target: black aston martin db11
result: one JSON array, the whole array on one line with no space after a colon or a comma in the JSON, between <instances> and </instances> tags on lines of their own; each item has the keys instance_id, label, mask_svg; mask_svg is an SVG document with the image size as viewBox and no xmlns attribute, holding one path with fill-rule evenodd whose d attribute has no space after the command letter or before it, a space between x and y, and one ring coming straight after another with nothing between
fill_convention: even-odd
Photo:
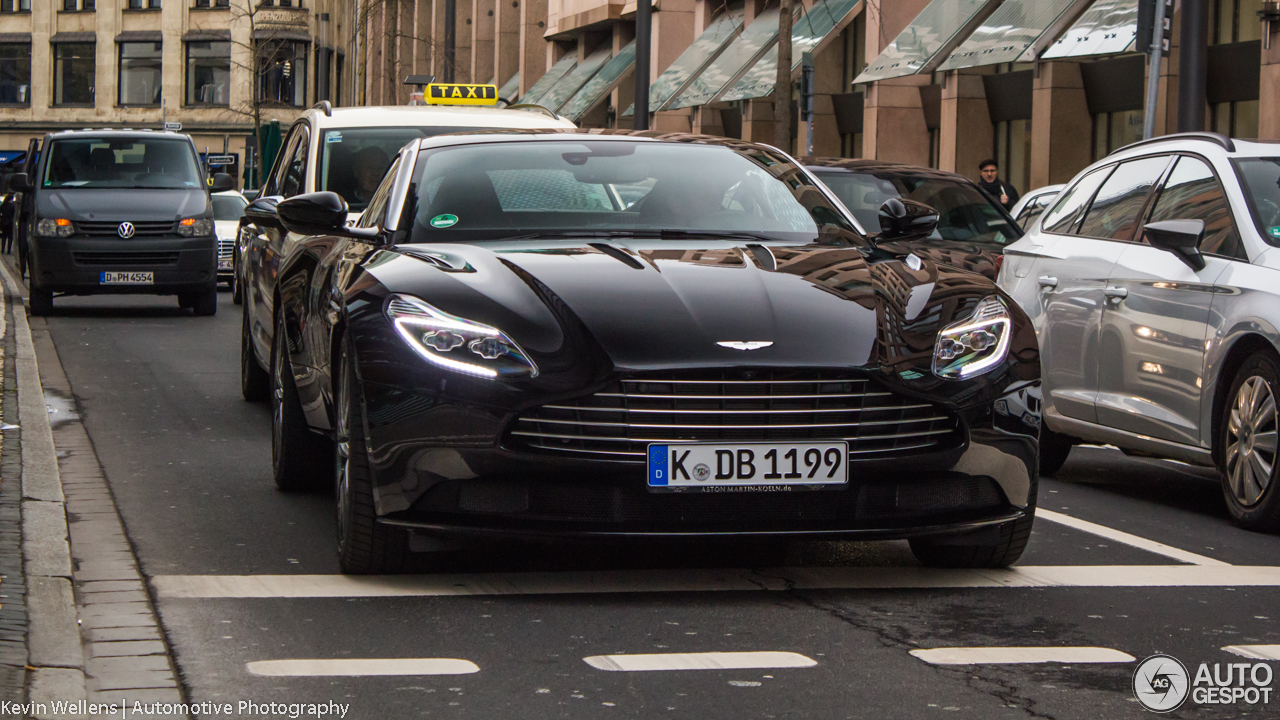
<instances>
[{"instance_id":1,"label":"black aston martin db11","mask_svg":"<svg viewBox=\"0 0 1280 720\"><path fill-rule=\"evenodd\" d=\"M988 279L873 242L827 189L790 157L765 145L689 134L552 132L435 136L402 149L360 222L346 227L346 205L333 193L308 194L277 203L278 216L297 241L278 269L270 359L245 363L246 386L269 384L273 407L273 460L280 487L335 486L341 566L348 573L394 572L403 569L419 537L784 535L812 537L907 538L921 562L944 566L1003 566L1018 559L1031 532L1037 479L1039 356L1033 329L1023 312ZM929 234L938 217L919 203L892 199L881 209L879 241Z\"/></svg>"}]
</instances>

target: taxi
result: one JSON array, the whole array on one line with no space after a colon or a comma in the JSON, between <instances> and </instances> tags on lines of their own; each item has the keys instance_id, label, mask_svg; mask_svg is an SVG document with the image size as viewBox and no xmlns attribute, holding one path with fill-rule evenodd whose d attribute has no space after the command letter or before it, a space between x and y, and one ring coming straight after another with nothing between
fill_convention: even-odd
<instances>
[{"instance_id":1,"label":"taxi","mask_svg":"<svg viewBox=\"0 0 1280 720\"><path fill-rule=\"evenodd\" d=\"M427 105L334 108L325 100L301 115L290 129L256 199L245 208L240 224L234 261L233 300L244 305L241 347L242 393L247 400L265 400L274 303L277 266L298 236L286 232L275 210L279 201L307 193L329 191L338 194L346 202L353 221L369 204L393 158L410 142L443 134L501 129L533 129L576 128L571 121L539 106L499 107L496 86L434 83L425 86L421 101Z\"/></svg>"}]
</instances>

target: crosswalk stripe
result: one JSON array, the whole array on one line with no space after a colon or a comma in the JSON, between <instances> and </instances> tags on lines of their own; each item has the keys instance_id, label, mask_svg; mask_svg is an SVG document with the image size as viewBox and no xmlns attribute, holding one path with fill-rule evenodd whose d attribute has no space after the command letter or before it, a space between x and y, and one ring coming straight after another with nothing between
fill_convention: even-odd
<instances>
[{"instance_id":1,"label":"crosswalk stripe","mask_svg":"<svg viewBox=\"0 0 1280 720\"><path fill-rule=\"evenodd\" d=\"M911 655L927 663L935 665L1061 663L1124 663L1136 661L1133 656L1117 650L1098 647L950 647L946 648L918 649L910 651Z\"/></svg>"},{"instance_id":2,"label":"crosswalk stripe","mask_svg":"<svg viewBox=\"0 0 1280 720\"><path fill-rule=\"evenodd\" d=\"M1221 648L1227 652L1243 657L1251 659L1268 660L1280 660L1280 645L1234 645Z\"/></svg>"},{"instance_id":3,"label":"crosswalk stripe","mask_svg":"<svg viewBox=\"0 0 1280 720\"><path fill-rule=\"evenodd\" d=\"M248 662L245 666L250 674L261 676L284 677L350 676L405 676L470 674L481 670L476 664L466 660L446 658L381 658L357 659L291 659Z\"/></svg>"},{"instance_id":4,"label":"crosswalk stripe","mask_svg":"<svg viewBox=\"0 0 1280 720\"><path fill-rule=\"evenodd\" d=\"M724 652L606 655L586 657L584 661L592 667L600 670L630 672L688 670L721 670L799 668L816 666L817 662L799 653L772 651L752 651L748 652Z\"/></svg>"},{"instance_id":5,"label":"crosswalk stripe","mask_svg":"<svg viewBox=\"0 0 1280 720\"><path fill-rule=\"evenodd\" d=\"M1280 587L1280 566L1116 565L1110 566L1026 566L1007 569L956 570L915 567L843 567L787 568L754 572L747 569L672 569L584 572L545 572L366 577L335 575L160 575L151 579L161 598L290 598L533 595L735 591L782 591L790 589L889 589L1091 587Z\"/></svg>"},{"instance_id":6,"label":"crosswalk stripe","mask_svg":"<svg viewBox=\"0 0 1280 720\"><path fill-rule=\"evenodd\" d=\"M1042 519L1105 538L1189 564L1207 566L1230 566L1227 563L1108 527L1038 507L1036 511L1036 519Z\"/></svg>"}]
</instances>

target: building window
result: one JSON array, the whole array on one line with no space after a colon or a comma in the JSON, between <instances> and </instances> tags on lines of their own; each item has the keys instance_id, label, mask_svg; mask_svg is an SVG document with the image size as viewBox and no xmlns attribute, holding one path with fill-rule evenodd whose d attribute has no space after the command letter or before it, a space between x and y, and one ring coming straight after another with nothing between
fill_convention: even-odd
<instances>
[{"instance_id":1,"label":"building window","mask_svg":"<svg viewBox=\"0 0 1280 720\"><path fill-rule=\"evenodd\" d=\"M67 12L75 12L82 11L91 12L95 10L95 0L63 0L62 7L62 11Z\"/></svg>"},{"instance_id":2,"label":"building window","mask_svg":"<svg viewBox=\"0 0 1280 720\"><path fill-rule=\"evenodd\" d=\"M307 74L308 43L282 40L269 40L258 43L258 90L260 103L294 106L304 106Z\"/></svg>"},{"instance_id":3,"label":"building window","mask_svg":"<svg viewBox=\"0 0 1280 720\"><path fill-rule=\"evenodd\" d=\"M131 10L157 10L161 9L161 0L128 0L128 8Z\"/></svg>"},{"instance_id":4,"label":"building window","mask_svg":"<svg viewBox=\"0 0 1280 720\"><path fill-rule=\"evenodd\" d=\"M261 7L269 7L273 6L278 7L302 7L302 3L301 0L262 0L257 4Z\"/></svg>"},{"instance_id":5,"label":"building window","mask_svg":"<svg viewBox=\"0 0 1280 720\"><path fill-rule=\"evenodd\" d=\"M186 64L187 70L186 105L229 105L229 87L231 63L231 42L193 41L186 43Z\"/></svg>"},{"instance_id":6,"label":"building window","mask_svg":"<svg viewBox=\"0 0 1280 720\"><path fill-rule=\"evenodd\" d=\"M345 54L341 52L335 52L335 64L333 106L340 106L342 103L343 73L345 58Z\"/></svg>"},{"instance_id":7,"label":"building window","mask_svg":"<svg viewBox=\"0 0 1280 720\"><path fill-rule=\"evenodd\" d=\"M994 136L995 158L997 162L1001 179L1010 184L1022 194L1030 188L1031 128L1033 122L1029 119L1003 120L994 124Z\"/></svg>"},{"instance_id":8,"label":"building window","mask_svg":"<svg viewBox=\"0 0 1280 720\"><path fill-rule=\"evenodd\" d=\"M315 99L317 103L323 100L330 100L331 64L332 50L327 48L316 48L316 58Z\"/></svg>"},{"instance_id":9,"label":"building window","mask_svg":"<svg viewBox=\"0 0 1280 720\"><path fill-rule=\"evenodd\" d=\"M853 80L864 71L866 53L864 41L865 36L866 12L858 14L850 25L842 32L843 40L843 88L848 89L852 88ZM858 158L863 157L863 132L841 132L841 157Z\"/></svg>"},{"instance_id":10,"label":"building window","mask_svg":"<svg viewBox=\"0 0 1280 720\"><path fill-rule=\"evenodd\" d=\"M30 101L31 67L31 45L27 43L2 43L0 47L0 104L13 105L28 105Z\"/></svg>"},{"instance_id":11,"label":"building window","mask_svg":"<svg viewBox=\"0 0 1280 720\"><path fill-rule=\"evenodd\" d=\"M54 46L55 63L54 70L54 105L93 105L95 97L95 43L59 43Z\"/></svg>"},{"instance_id":12,"label":"building window","mask_svg":"<svg viewBox=\"0 0 1280 720\"><path fill-rule=\"evenodd\" d=\"M1261 39L1262 27L1258 14L1262 9L1262 0L1212 0L1214 26L1211 40L1213 45L1222 45L1255 41ZM1260 104L1257 99L1210 103L1210 130L1232 137L1241 138L1259 138L1259 118Z\"/></svg>"},{"instance_id":13,"label":"building window","mask_svg":"<svg viewBox=\"0 0 1280 720\"><path fill-rule=\"evenodd\" d=\"M140 105L161 105L162 72L162 44L158 42L119 42L118 89L118 105Z\"/></svg>"},{"instance_id":14,"label":"building window","mask_svg":"<svg viewBox=\"0 0 1280 720\"><path fill-rule=\"evenodd\" d=\"M1129 111L1106 112L1093 115L1093 161L1099 160L1120 148L1143 139L1144 110L1131 110Z\"/></svg>"},{"instance_id":15,"label":"building window","mask_svg":"<svg viewBox=\"0 0 1280 720\"><path fill-rule=\"evenodd\" d=\"M200 8L207 8L211 7L222 8L229 8L229 0L196 0L195 7Z\"/></svg>"},{"instance_id":16,"label":"building window","mask_svg":"<svg viewBox=\"0 0 1280 720\"><path fill-rule=\"evenodd\" d=\"M30 13L30 0L0 0L0 13Z\"/></svg>"}]
</instances>

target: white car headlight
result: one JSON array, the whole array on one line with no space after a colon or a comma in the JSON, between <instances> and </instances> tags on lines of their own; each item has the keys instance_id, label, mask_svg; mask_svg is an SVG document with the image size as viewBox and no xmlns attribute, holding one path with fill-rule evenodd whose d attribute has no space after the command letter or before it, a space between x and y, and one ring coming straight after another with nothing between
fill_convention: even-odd
<instances>
[{"instance_id":1,"label":"white car headlight","mask_svg":"<svg viewBox=\"0 0 1280 720\"><path fill-rule=\"evenodd\" d=\"M516 376L537 377L538 371L534 363L514 341L499 329L446 314L416 297L394 293L387 304L386 313L405 342L426 360L440 367L468 375L490 379Z\"/></svg>"},{"instance_id":2,"label":"white car headlight","mask_svg":"<svg viewBox=\"0 0 1280 720\"><path fill-rule=\"evenodd\" d=\"M1012 326L1011 317L1003 302L996 296L989 296L979 301L972 314L966 319L948 326L939 335L936 342L933 363L933 372L939 377L951 379L967 379L994 369L1007 357Z\"/></svg>"},{"instance_id":3,"label":"white car headlight","mask_svg":"<svg viewBox=\"0 0 1280 720\"><path fill-rule=\"evenodd\" d=\"M183 237L202 237L214 234L214 227L213 220L209 218L187 218L180 220L178 227L178 234Z\"/></svg>"}]
</instances>

